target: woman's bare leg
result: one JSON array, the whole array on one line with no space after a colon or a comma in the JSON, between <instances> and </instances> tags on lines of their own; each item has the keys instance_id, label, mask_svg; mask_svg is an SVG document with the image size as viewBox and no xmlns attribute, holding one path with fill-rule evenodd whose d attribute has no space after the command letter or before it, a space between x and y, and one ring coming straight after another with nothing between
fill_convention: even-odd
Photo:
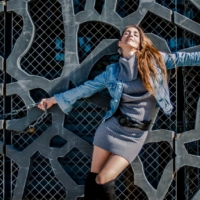
<instances>
[{"instance_id":1,"label":"woman's bare leg","mask_svg":"<svg viewBox=\"0 0 200 200\"><path fill-rule=\"evenodd\" d=\"M118 155L111 154L109 158L106 163L102 166L101 170L97 176L96 178L96 182L99 184L103 184L108 182L117 178L117 177L129 164L129 162L124 158Z\"/></svg>"},{"instance_id":2,"label":"woman's bare leg","mask_svg":"<svg viewBox=\"0 0 200 200\"><path fill-rule=\"evenodd\" d=\"M102 168L105 164L109 158L111 154L111 153L99 147L95 146L94 147L92 159L91 170L88 174L85 184L84 192L84 196L85 200L97 200L97 196L96 179L97 174L101 171Z\"/></svg>"},{"instance_id":3,"label":"woman's bare leg","mask_svg":"<svg viewBox=\"0 0 200 200\"><path fill-rule=\"evenodd\" d=\"M111 155L111 153L97 146L94 146L93 155L92 157L91 172L99 173L102 169L105 164L108 160Z\"/></svg>"},{"instance_id":4,"label":"woman's bare leg","mask_svg":"<svg viewBox=\"0 0 200 200\"><path fill-rule=\"evenodd\" d=\"M96 177L96 185L97 199L102 200L115 200L116 198L114 185L115 185L114 181L117 177L129 164L129 162L124 158L118 155L111 154L109 158L102 168L98 175Z\"/></svg>"},{"instance_id":5,"label":"woman's bare leg","mask_svg":"<svg viewBox=\"0 0 200 200\"><path fill-rule=\"evenodd\" d=\"M94 147L91 168L90 177L91 175L93 176L92 180L85 185L85 198L88 200L92 200L96 199L103 200L114 200L115 198L114 181L113 181L129 164L129 162L124 158L120 156L116 155L113 154L99 147L95 146ZM95 178L96 176L96 180L95 182ZM94 183L96 182L97 184Z\"/></svg>"}]
</instances>

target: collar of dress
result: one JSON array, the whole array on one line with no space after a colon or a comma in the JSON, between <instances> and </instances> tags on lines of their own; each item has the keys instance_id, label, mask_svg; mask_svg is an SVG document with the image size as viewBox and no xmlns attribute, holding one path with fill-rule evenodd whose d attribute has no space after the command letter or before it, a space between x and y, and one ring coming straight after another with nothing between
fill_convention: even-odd
<instances>
[{"instance_id":1,"label":"collar of dress","mask_svg":"<svg viewBox=\"0 0 200 200\"><path fill-rule=\"evenodd\" d=\"M120 57L119 62L119 69L118 69L116 78L119 80L126 81L132 81L136 79L137 79L138 75L138 71L137 60L135 54L133 56L128 59L128 60L122 57Z\"/></svg>"}]
</instances>

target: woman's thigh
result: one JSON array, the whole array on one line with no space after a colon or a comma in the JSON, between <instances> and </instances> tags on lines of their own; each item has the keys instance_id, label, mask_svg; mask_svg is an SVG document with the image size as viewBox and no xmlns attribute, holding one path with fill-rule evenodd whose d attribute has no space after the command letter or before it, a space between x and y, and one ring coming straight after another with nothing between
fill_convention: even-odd
<instances>
[{"instance_id":1,"label":"woman's thigh","mask_svg":"<svg viewBox=\"0 0 200 200\"><path fill-rule=\"evenodd\" d=\"M105 164L108 160L111 155L111 153L97 146L94 146L93 155L92 157L91 172L99 173L102 169Z\"/></svg>"}]
</instances>

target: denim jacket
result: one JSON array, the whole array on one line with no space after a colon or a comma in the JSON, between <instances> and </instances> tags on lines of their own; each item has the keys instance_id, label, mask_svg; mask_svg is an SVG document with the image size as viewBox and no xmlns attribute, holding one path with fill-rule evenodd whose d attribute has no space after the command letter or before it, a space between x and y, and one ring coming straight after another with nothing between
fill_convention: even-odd
<instances>
[{"instance_id":1,"label":"denim jacket","mask_svg":"<svg viewBox=\"0 0 200 200\"><path fill-rule=\"evenodd\" d=\"M112 98L110 102L110 110L106 114L103 120L104 121L113 115L117 109L119 105L120 100L123 90L123 81L117 80L116 77L117 70L119 69L119 63L115 63L108 66L105 71L96 77L92 80L87 81L82 85L75 88L59 94L54 95L57 102L60 108L68 115L73 107L73 105L78 99L85 98L89 97L95 93L107 88ZM160 69L157 65L156 65L157 73L155 80L151 79L151 83L154 89L154 95L158 105L163 110L166 115L170 115L172 111L173 107L170 101L169 89L167 83L164 79ZM166 66L166 69L169 70L175 68L175 66L179 67L180 66L200 66L200 52L187 53L183 52L179 52L172 54L161 53L162 57Z\"/></svg>"}]
</instances>

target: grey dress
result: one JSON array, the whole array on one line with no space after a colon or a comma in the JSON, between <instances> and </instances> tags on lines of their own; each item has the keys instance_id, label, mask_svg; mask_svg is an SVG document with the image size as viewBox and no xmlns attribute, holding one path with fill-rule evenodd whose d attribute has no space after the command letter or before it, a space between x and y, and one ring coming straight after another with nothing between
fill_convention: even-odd
<instances>
[{"instance_id":1,"label":"grey dress","mask_svg":"<svg viewBox=\"0 0 200 200\"><path fill-rule=\"evenodd\" d=\"M121 57L119 61L120 67L116 79L123 80L124 84L122 96L120 102L119 108L123 114L132 117L141 121L146 120L151 120L155 112L156 105L156 101L154 97L147 91L143 85L140 77L138 71L137 65L137 61L134 54L129 60L122 58ZM93 144L114 154L122 156L126 159L131 163L139 153L144 143L148 133L148 131L145 131L135 128L124 127L119 125L117 119L113 116L100 125L96 131Z\"/></svg>"}]
</instances>

